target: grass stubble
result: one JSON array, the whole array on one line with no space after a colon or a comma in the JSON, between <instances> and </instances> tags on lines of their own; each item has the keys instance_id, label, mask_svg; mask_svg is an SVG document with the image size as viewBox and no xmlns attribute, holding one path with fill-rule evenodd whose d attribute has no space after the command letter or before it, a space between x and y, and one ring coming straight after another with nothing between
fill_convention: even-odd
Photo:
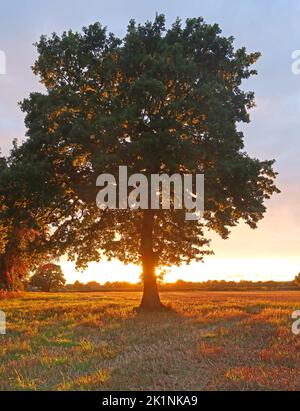
<instances>
[{"instance_id":1,"label":"grass stubble","mask_svg":"<svg viewBox=\"0 0 300 411\"><path fill-rule=\"evenodd\" d=\"M7 335L0 335L0 390L57 390L61 391L78 390L238 390L300 390L300 336L293 335L291 313L300 308L300 292L162 292L162 301L173 309L160 313L139 313L134 310L140 299L140 292L111 292L107 293L24 293L0 301L0 309L6 312L7 320Z\"/></svg>"}]
</instances>

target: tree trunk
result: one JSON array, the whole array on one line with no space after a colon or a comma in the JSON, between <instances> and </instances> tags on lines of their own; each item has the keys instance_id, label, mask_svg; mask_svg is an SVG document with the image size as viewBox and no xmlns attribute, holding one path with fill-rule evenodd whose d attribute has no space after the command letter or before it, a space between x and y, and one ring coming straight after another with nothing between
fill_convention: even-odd
<instances>
[{"instance_id":1,"label":"tree trunk","mask_svg":"<svg viewBox=\"0 0 300 411\"><path fill-rule=\"evenodd\" d=\"M141 238L141 251L143 274L142 272L143 282L143 295L140 307L141 310L146 311L159 311L162 307L158 291L155 269L156 264L155 257L153 250L153 237L154 215L154 210L145 210L144 212L142 225Z\"/></svg>"}]
</instances>

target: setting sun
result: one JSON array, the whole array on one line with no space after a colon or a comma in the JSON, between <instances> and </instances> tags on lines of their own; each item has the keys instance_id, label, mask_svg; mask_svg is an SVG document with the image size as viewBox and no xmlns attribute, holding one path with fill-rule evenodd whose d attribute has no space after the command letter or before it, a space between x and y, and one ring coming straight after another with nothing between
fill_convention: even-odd
<instances>
[{"instance_id":1,"label":"setting sun","mask_svg":"<svg viewBox=\"0 0 300 411\"><path fill-rule=\"evenodd\" d=\"M205 263L193 263L188 266L183 265L179 267L173 266L168 269L164 278L164 282L175 282L180 279L186 281L199 282L211 280L242 281L240 280L261 281L291 281L299 271L299 262L297 258L292 259L288 261L280 258L268 259L258 258L244 259L228 258L220 259L213 257L208 257ZM111 262L93 263L89 265L88 269L82 272L77 272L73 263L62 261L62 267L68 282L71 283L78 281L85 283L91 281L95 281L103 285L105 282L124 281L131 283L136 283L140 281L140 267L133 265L125 265L116 261Z\"/></svg>"}]
</instances>

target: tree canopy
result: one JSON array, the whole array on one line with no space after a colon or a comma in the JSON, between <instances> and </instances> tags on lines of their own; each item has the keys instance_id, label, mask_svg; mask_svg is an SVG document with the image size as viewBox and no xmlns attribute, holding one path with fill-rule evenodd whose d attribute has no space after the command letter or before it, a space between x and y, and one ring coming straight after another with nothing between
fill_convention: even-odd
<instances>
[{"instance_id":1,"label":"tree canopy","mask_svg":"<svg viewBox=\"0 0 300 411\"><path fill-rule=\"evenodd\" d=\"M30 271L48 255L49 250L41 246L46 241L49 228L45 223L45 218L44 209L41 214L41 208L34 204L33 197L38 197L37 188L34 183L34 174L38 171L32 163L27 169L23 168L24 164L18 163L13 159L13 153L10 159L0 159L0 197L1 201L0 208L0 289L3 288L10 290L14 290L22 287L23 281L29 275ZM14 151L18 147L14 144Z\"/></svg>"},{"instance_id":2,"label":"tree canopy","mask_svg":"<svg viewBox=\"0 0 300 411\"><path fill-rule=\"evenodd\" d=\"M64 286L66 281L62 270L60 266L55 264L46 264L39 267L33 275L30 280L30 286L39 288L42 291L49 292L52 290L58 289Z\"/></svg>"}]
</instances>

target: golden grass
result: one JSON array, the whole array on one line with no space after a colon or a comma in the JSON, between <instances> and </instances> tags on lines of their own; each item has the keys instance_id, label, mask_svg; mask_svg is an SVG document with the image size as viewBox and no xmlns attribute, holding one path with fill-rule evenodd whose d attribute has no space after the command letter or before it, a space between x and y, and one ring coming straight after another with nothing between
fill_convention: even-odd
<instances>
[{"instance_id":1,"label":"golden grass","mask_svg":"<svg viewBox=\"0 0 300 411\"><path fill-rule=\"evenodd\" d=\"M140 299L140 292L112 292L108 293L69 293L63 294L25 293L0 300L0 309L7 313L7 335L0 337L0 390L276 390L300 390L300 336L294 336L291 331L291 313L300 307L300 292L242 292L162 292L162 301L174 310L158 314L136 313L132 308L137 306Z\"/></svg>"}]
</instances>

